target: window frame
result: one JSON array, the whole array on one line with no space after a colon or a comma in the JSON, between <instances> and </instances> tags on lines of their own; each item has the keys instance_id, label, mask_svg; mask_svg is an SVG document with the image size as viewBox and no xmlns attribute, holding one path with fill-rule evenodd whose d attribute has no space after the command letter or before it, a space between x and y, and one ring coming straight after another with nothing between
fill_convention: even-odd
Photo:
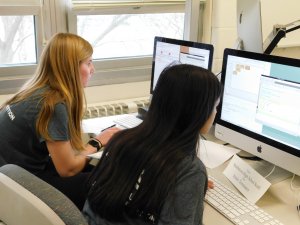
<instances>
[{"instance_id":1,"label":"window frame","mask_svg":"<svg viewBox=\"0 0 300 225\"><path fill-rule=\"evenodd\" d=\"M148 56L134 57L124 57L120 58L95 60L93 61L95 68L95 74L89 82L89 86L93 86L111 84L135 82L146 81L150 80L151 75L152 63L152 54ZM112 15L123 14L133 14L156 13L163 13L178 12L185 13L185 6L184 2L183 3L165 6L159 4L155 5L152 4L148 5L137 6L133 5L117 5L97 8L92 10L88 7L80 7L72 9L73 8L69 7L68 16L68 24L69 32L77 34L77 15L107 15L114 14Z\"/></svg>"},{"instance_id":2,"label":"window frame","mask_svg":"<svg viewBox=\"0 0 300 225\"><path fill-rule=\"evenodd\" d=\"M36 45L36 57L37 63L33 64L18 64L5 67L0 67L0 94L5 94L12 93L19 89L19 87L31 77L34 72L35 72L39 57L41 53L43 45L42 31L41 26L42 28L41 7L39 6L30 6L24 5L26 6L0 6L0 16L17 16L30 15L34 16L35 35Z\"/></svg>"},{"instance_id":3,"label":"window frame","mask_svg":"<svg viewBox=\"0 0 300 225\"><path fill-rule=\"evenodd\" d=\"M36 41L37 63L47 40L57 32L67 32L76 33L76 15L92 15L97 13L101 15L110 14L115 14L142 13L181 12L185 13L185 19L183 39L188 40L199 40L197 32L192 33L191 31L197 29L201 25L202 21L200 17L201 12L197 9L199 5L205 3L207 0L186 0L179 8L178 2L184 0L162 0L168 3L175 2L174 6L159 4L153 6L152 2L161 2L158 0L144 0L147 4L140 7L134 6L122 5L117 7L109 8L100 8L78 7L74 9L71 8L71 0L45 0L41 1L35 0L13 0L9 2L5 0L0 0L0 15L34 15ZM145 57L137 57L113 59L94 61L96 70L95 74L89 82L89 86L93 86L137 82L150 80L152 64L152 55ZM0 95L15 93L35 72L37 64L28 64L24 65L13 65L6 67L0 67ZM93 0L92 3L97 2Z\"/></svg>"}]
</instances>

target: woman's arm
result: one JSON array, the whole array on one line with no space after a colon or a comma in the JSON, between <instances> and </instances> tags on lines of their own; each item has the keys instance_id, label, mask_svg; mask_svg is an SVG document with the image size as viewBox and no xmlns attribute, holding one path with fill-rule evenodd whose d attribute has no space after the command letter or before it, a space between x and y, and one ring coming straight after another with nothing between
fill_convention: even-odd
<instances>
[{"instance_id":1,"label":"woman's arm","mask_svg":"<svg viewBox=\"0 0 300 225\"><path fill-rule=\"evenodd\" d=\"M65 177L71 176L75 175L81 171L82 171L88 161L87 155L94 153L98 150L96 148L88 144L86 145L85 150L78 152L74 151L69 141L46 141L46 144L51 157L55 167L60 176ZM120 130L117 128L112 128L107 130L106 130L95 137L102 143L103 146L105 146L109 140L115 133Z\"/></svg>"},{"instance_id":2,"label":"woman's arm","mask_svg":"<svg viewBox=\"0 0 300 225\"><path fill-rule=\"evenodd\" d=\"M81 171L85 166L87 162L87 158L85 155L77 154L75 152L72 147L70 143L70 141L46 141L46 144L54 165L58 173L61 177L67 177L75 175ZM95 150L91 151L90 149L91 153L95 152Z\"/></svg>"}]
</instances>

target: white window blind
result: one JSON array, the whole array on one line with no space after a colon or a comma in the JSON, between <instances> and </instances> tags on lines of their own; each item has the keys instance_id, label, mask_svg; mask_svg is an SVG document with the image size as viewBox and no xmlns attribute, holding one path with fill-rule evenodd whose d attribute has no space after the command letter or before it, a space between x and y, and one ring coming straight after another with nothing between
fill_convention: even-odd
<instances>
[{"instance_id":1,"label":"white window blind","mask_svg":"<svg viewBox=\"0 0 300 225\"><path fill-rule=\"evenodd\" d=\"M133 7L154 6L172 6L181 5L181 6L185 4L185 0L133 0L72 0L72 9L75 10L80 10L89 8L98 9L108 8L119 7L129 7L127 6Z\"/></svg>"},{"instance_id":2,"label":"white window blind","mask_svg":"<svg viewBox=\"0 0 300 225\"><path fill-rule=\"evenodd\" d=\"M41 0L0 0L0 15L28 15L32 14L35 15L39 14L39 13L41 6Z\"/></svg>"},{"instance_id":3,"label":"white window blind","mask_svg":"<svg viewBox=\"0 0 300 225\"><path fill-rule=\"evenodd\" d=\"M41 0L0 0L0 6L40 6L41 4Z\"/></svg>"}]
</instances>

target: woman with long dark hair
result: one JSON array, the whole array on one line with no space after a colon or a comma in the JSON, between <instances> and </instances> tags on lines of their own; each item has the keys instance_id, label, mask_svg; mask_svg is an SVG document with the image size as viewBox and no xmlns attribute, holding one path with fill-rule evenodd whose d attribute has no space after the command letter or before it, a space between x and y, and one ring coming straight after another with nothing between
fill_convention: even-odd
<instances>
[{"instance_id":1,"label":"woman with long dark hair","mask_svg":"<svg viewBox=\"0 0 300 225\"><path fill-rule=\"evenodd\" d=\"M203 202L207 187L207 173L204 165L196 155L196 151L200 134L207 133L213 122L221 93L221 86L217 78L209 70L186 64L171 65L163 71L159 79L153 95L150 107L145 119L140 125L134 128L121 131L113 136L106 146L103 156L88 181L89 193L83 212L90 225L111 224L162 224L183 225L202 224Z\"/></svg>"}]
</instances>

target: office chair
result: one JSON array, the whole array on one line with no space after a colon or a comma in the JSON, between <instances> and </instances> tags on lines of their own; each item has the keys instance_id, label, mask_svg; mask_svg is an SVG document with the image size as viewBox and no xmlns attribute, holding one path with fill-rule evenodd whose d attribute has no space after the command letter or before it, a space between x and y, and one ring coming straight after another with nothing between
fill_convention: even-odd
<instances>
[{"instance_id":1,"label":"office chair","mask_svg":"<svg viewBox=\"0 0 300 225\"><path fill-rule=\"evenodd\" d=\"M66 196L52 186L42 180L19 166L11 164L6 164L0 168L0 221L6 225L84 225L88 225L88 224L79 210Z\"/></svg>"}]
</instances>

